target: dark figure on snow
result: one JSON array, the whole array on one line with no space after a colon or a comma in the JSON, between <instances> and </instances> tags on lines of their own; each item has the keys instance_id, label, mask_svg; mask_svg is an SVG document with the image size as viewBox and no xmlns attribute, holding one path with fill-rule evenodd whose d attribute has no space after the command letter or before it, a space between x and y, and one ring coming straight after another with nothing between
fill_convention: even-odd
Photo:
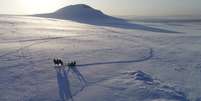
<instances>
[{"instance_id":1,"label":"dark figure on snow","mask_svg":"<svg viewBox=\"0 0 201 101\"><path fill-rule=\"evenodd\" d=\"M54 64L58 66L59 65L63 66L64 63L63 62L61 59L56 59L54 58L53 60Z\"/></svg>"},{"instance_id":2,"label":"dark figure on snow","mask_svg":"<svg viewBox=\"0 0 201 101\"><path fill-rule=\"evenodd\" d=\"M74 62L68 63L68 67L71 68L75 67L76 65L76 61L72 61Z\"/></svg>"},{"instance_id":3,"label":"dark figure on snow","mask_svg":"<svg viewBox=\"0 0 201 101\"><path fill-rule=\"evenodd\" d=\"M64 63L63 62L60 58L59 61L58 59L59 64L63 66Z\"/></svg>"},{"instance_id":4,"label":"dark figure on snow","mask_svg":"<svg viewBox=\"0 0 201 101\"><path fill-rule=\"evenodd\" d=\"M58 59L55 59L54 57L53 61L55 65L58 65L59 64Z\"/></svg>"}]
</instances>

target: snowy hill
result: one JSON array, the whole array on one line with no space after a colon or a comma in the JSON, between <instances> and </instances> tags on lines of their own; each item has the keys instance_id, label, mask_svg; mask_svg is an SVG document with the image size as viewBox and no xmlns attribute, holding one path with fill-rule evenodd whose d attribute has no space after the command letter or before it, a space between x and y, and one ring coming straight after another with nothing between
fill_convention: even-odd
<instances>
[{"instance_id":1,"label":"snowy hill","mask_svg":"<svg viewBox=\"0 0 201 101\"><path fill-rule=\"evenodd\" d=\"M99 10L97 10L87 5L83 4L78 4L76 5L71 5L60 9L53 13L45 14L41 14L33 15L33 16L49 18L60 19L65 20L69 20L81 23L90 24L90 25L105 26L114 27L128 29L134 29L148 31L156 32L169 33L178 33L178 32L170 30L163 29L151 27L149 26L140 25L142 24L131 23L126 20L109 16L105 14Z\"/></svg>"},{"instance_id":2,"label":"snowy hill","mask_svg":"<svg viewBox=\"0 0 201 101\"><path fill-rule=\"evenodd\" d=\"M34 16L45 17L54 18L68 20L72 20L82 22L97 22L95 23L99 22L99 23L103 21L103 20L107 21L111 20L109 21L124 21L123 19L119 19L114 17L109 16L105 14L99 10L97 10L87 5L83 4L79 4L75 5L71 5L60 9L53 13L47 14L42 14L36 15Z\"/></svg>"}]
</instances>

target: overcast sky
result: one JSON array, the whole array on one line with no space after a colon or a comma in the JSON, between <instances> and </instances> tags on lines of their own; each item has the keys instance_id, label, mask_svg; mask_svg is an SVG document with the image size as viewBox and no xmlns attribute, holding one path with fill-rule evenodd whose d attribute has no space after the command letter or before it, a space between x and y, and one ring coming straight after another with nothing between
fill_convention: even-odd
<instances>
[{"instance_id":1,"label":"overcast sky","mask_svg":"<svg viewBox=\"0 0 201 101\"><path fill-rule=\"evenodd\" d=\"M146 16L161 16L182 15L201 15L201 0L0 0L0 13L3 14L30 14L41 13L52 12L62 7L73 4L81 4L79 3L87 4L104 12L111 15L125 15Z\"/></svg>"}]
</instances>

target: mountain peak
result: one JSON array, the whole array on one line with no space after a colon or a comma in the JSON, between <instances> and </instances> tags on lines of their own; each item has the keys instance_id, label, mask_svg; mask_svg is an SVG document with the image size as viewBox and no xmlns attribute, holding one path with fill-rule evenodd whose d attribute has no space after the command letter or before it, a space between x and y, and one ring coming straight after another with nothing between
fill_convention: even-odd
<instances>
[{"instance_id":1,"label":"mountain peak","mask_svg":"<svg viewBox=\"0 0 201 101\"><path fill-rule=\"evenodd\" d=\"M72 5L64 7L60 9L53 13L62 13L68 11L74 11L87 10L96 10L91 7L87 5L83 4L75 4L77 5ZM76 13L75 11L74 13Z\"/></svg>"},{"instance_id":2,"label":"mountain peak","mask_svg":"<svg viewBox=\"0 0 201 101\"><path fill-rule=\"evenodd\" d=\"M93 8L88 5L84 4L75 4L77 5L72 5L64 7L58 10L53 13L45 14L39 14L34 16L44 17L60 19L69 20L71 20L79 22L84 22L82 23L89 22L105 22L105 20L110 21L121 21L120 19L113 17L109 16L105 14L101 11Z\"/></svg>"},{"instance_id":3,"label":"mountain peak","mask_svg":"<svg viewBox=\"0 0 201 101\"><path fill-rule=\"evenodd\" d=\"M84 4L77 4L73 5L67 6L61 9L68 8L81 8L90 9L94 9L88 5Z\"/></svg>"},{"instance_id":4,"label":"mountain peak","mask_svg":"<svg viewBox=\"0 0 201 101\"><path fill-rule=\"evenodd\" d=\"M69 19L92 19L90 20L97 19L101 19L109 17L103 13L102 12L91 7L87 5L83 4L79 4L75 5L71 5L60 9L53 13L54 16L55 14L56 18Z\"/></svg>"}]
</instances>

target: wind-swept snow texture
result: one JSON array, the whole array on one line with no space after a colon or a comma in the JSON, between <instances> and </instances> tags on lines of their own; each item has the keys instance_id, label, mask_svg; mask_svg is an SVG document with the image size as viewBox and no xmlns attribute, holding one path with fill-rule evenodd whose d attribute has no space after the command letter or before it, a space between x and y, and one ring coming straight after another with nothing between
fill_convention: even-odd
<instances>
[{"instance_id":1,"label":"wind-swept snow texture","mask_svg":"<svg viewBox=\"0 0 201 101\"><path fill-rule=\"evenodd\" d=\"M182 23L178 22L164 23L144 23L139 22L134 24L161 29L173 30L180 33L157 32L144 30L130 29L121 27L105 26L100 26L80 23L67 20L60 20L44 18L20 16L0 16L0 101L87 101L200 101L201 95L201 29L201 23L189 22ZM76 60L78 65L76 71L66 69L55 69L52 60L55 58L60 58L67 62Z\"/></svg>"}]
</instances>

